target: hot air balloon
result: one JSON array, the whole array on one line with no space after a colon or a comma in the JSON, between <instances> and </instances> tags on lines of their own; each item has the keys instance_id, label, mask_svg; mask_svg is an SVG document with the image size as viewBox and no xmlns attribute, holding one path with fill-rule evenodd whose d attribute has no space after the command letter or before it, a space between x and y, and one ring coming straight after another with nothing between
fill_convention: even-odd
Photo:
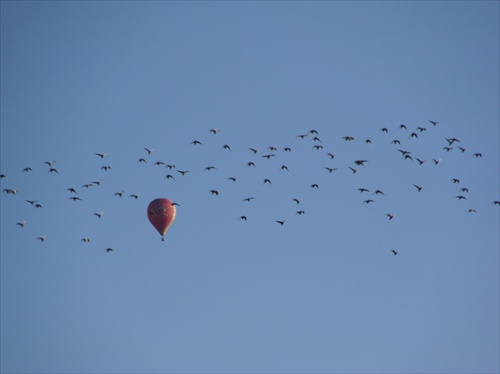
<instances>
[{"instance_id":1,"label":"hot air balloon","mask_svg":"<svg viewBox=\"0 0 500 374\"><path fill-rule=\"evenodd\" d=\"M167 232L170 226L174 222L176 215L176 208L173 202L168 199L164 198L158 198L150 202L148 206L147 211L148 218L151 223L156 229L162 237L162 241L164 241L164 236Z\"/></svg>"}]
</instances>

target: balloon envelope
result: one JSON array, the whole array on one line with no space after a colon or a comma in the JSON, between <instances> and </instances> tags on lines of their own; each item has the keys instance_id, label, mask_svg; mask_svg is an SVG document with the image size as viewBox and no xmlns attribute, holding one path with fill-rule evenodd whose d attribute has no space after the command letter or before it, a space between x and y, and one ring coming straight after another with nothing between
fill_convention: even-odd
<instances>
[{"instance_id":1,"label":"balloon envelope","mask_svg":"<svg viewBox=\"0 0 500 374\"><path fill-rule=\"evenodd\" d=\"M150 222L163 237L167 232L170 226L175 219L176 215L176 208L174 204L169 199L163 198L159 198L150 202L148 206L147 211L148 218Z\"/></svg>"}]
</instances>

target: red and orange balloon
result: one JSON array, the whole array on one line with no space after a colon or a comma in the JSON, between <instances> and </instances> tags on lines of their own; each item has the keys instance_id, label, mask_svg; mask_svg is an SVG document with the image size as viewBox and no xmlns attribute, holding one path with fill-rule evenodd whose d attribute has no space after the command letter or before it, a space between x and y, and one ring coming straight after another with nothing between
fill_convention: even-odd
<instances>
[{"instance_id":1,"label":"red and orange balloon","mask_svg":"<svg viewBox=\"0 0 500 374\"><path fill-rule=\"evenodd\" d=\"M147 211L148 218L150 222L156 229L162 237L162 242L169 228L174 221L176 216L176 208L172 201L168 199L164 198L158 198L150 202L148 206Z\"/></svg>"}]
</instances>

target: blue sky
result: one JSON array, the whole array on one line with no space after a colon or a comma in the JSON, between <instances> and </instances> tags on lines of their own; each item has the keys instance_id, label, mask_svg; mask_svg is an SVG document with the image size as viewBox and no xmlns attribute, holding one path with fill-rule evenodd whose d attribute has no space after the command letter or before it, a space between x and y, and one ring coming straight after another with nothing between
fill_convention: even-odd
<instances>
[{"instance_id":1,"label":"blue sky","mask_svg":"<svg viewBox=\"0 0 500 374\"><path fill-rule=\"evenodd\" d=\"M19 190L18 194L1 193L1 370L6 373L299 372L495 373L499 371L499 207L492 202L499 199L499 2L24 2L2 1L1 6L1 158L2 190ZM146 218L147 203L160 196L178 202L177 217L163 242ZM70 201L72 186L83 201ZM38 200L44 208L36 209L25 200ZM52 174L44 161L56 161ZM459 139L447 153L448 139ZM398 149L411 152L406 160ZM102 160L94 153L109 153ZM355 160L369 160L361 167Z\"/></svg>"}]
</instances>

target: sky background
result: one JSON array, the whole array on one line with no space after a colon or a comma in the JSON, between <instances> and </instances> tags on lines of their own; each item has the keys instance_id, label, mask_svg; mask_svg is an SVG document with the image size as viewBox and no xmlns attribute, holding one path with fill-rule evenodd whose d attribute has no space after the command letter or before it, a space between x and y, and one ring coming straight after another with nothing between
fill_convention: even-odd
<instances>
[{"instance_id":1,"label":"sky background","mask_svg":"<svg viewBox=\"0 0 500 374\"><path fill-rule=\"evenodd\" d=\"M7 373L119 373L216 372L499 373L499 207L492 202L499 199L499 3L494 1L376 2L1 2L1 157L2 189L18 189L18 194L1 194L1 371ZM146 218L147 203L163 196L181 205L164 243ZM74 187L82 201L71 201L69 187ZM36 209L25 200L38 200L44 208ZM458 138L448 153L446 138ZM56 161L52 174L44 161ZM399 150L408 151L413 159L405 159ZM364 166L354 165L354 160L368 160ZM109 153L103 160L94 153ZM81 185L100 181L87 189ZM105 211L101 219L92 214Z\"/></svg>"}]
</instances>

